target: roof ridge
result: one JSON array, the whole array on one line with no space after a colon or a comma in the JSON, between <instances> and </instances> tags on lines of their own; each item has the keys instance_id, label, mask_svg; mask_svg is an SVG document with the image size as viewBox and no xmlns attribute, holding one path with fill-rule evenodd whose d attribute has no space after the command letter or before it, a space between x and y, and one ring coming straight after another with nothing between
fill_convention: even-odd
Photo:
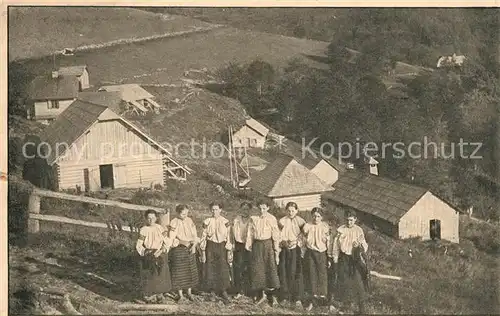
<instances>
[{"instance_id":1,"label":"roof ridge","mask_svg":"<svg viewBox=\"0 0 500 316\"><path fill-rule=\"evenodd\" d=\"M278 183L278 181L281 177L282 176L284 171L289 167L293 160L296 160L292 157L290 156L286 157L284 156L282 157L277 158L280 159L289 159L288 163L285 165L284 166L278 174L278 176L275 180L273 185L267 193L273 192L273 191Z\"/></svg>"},{"instance_id":2,"label":"roof ridge","mask_svg":"<svg viewBox=\"0 0 500 316\"><path fill-rule=\"evenodd\" d=\"M86 100L79 99L77 95L77 99L72 103L70 104L72 104L76 101L78 101L89 104L99 106L104 107L108 109L109 109L109 106L101 104L100 104Z\"/></svg>"}]
</instances>

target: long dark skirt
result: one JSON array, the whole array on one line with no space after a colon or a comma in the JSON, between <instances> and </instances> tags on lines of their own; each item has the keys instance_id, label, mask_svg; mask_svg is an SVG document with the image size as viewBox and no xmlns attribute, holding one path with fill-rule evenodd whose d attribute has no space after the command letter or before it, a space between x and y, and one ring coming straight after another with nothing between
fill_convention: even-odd
<instances>
[{"instance_id":1,"label":"long dark skirt","mask_svg":"<svg viewBox=\"0 0 500 316\"><path fill-rule=\"evenodd\" d=\"M283 248L280 254L279 273L281 298L293 301L300 300L301 301L304 289L302 269L302 259L300 255L301 251L299 247L293 249Z\"/></svg>"},{"instance_id":2,"label":"long dark skirt","mask_svg":"<svg viewBox=\"0 0 500 316\"><path fill-rule=\"evenodd\" d=\"M250 256L250 252L246 250L244 243L240 243L236 242L233 257L233 264L234 286L234 290L238 293L244 293L248 289L249 283L249 272Z\"/></svg>"},{"instance_id":3,"label":"long dark skirt","mask_svg":"<svg viewBox=\"0 0 500 316\"><path fill-rule=\"evenodd\" d=\"M356 267L353 256L347 255L341 252L339 256L337 272L337 298L341 301L345 303L357 302L362 302L366 298L366 294L364 285L360 271Z\"/></svg>"},{"instance_id":4,"label":"long dark skirt","mask_svg":"<svg viewBox=\"0 0 500 316\"><path fill-rule=\"evenodd\" d=\"M171 249L169 254L171 271L172 285L172 290L178 290L191 288L195 288L199 285L198 271L196 259L196 255L191 253L189 248L185 246L181 245Z\"/></svg>"},{"instance_id":5,"label":"long dark skirt","mask_svg":"<svg viewBox=\"0 0 500 316\"><path fill-rule=\"evenodd\" d=\"M325 250L325 252L320 252L309 249L307 249L305 254L304 261L304 276L305 290L308 295L313 296L327 296L328 292L327 254Z\"/></svg>"},{"instance_id":6,"label":"long dark skirt","mask_svg":"<svg viewBox=\"0 0 500 316\"><path fill-rule=\"evenodd\" d=\"M206 285L205 285L208 290L212 290L221 291L226 290L231 286L230 279L230 275L229 266L227 262L227 251L225 248L225 243L216 243L208 240L206 248L206 262L204 266L204 274Z\"/></svg>"},{"instance_id":7,"label":"long dark skirt","mask_svg":"<svg viewBox=\"0 0 500 316\"><path fill-rule=\"evenodd\" d=\"M164 254L156 258L151 253L139 258L140 284L141 292L142 296L150 296L156 294L165 293L171 291L172 285L170 271L168 261L168 255Z\"/></svg>"},{"instance_id":8,"label":"long dark skirt","mask_svg":"<svg viewBox=\"0 0 500 316\"><path fill-rule=\"evenodd\" d=\"M250 279L251 289L254 291L269 289L273 288L276 289L280 287L280 285L272 242L270 238L267 240L254 240L251 253Z\"/></svg>"}]
</instances>

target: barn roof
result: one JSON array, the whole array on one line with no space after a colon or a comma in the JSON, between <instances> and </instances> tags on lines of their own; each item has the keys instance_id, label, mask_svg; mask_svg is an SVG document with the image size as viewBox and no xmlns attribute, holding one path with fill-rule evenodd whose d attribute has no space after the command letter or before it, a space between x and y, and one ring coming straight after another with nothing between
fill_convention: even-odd
<instances>
[{"instance_id":1,"label":"barn roof","mask_svg":"<svg viewBox=\"0 0 500 316\"><path fill-rule=\"evenodd\" d=\"M311 154L306 150L302 150L302 145L292 140L286 138L282 143L284 145L282 149L285 153L294 157L298 162L306 167L311 170L322 160L324 160L339 172L345 171L345 167L340 164L336 158L333 157L329 158L320 156L322 155L316 150L311 150L316 153L316 157Z\"/></svg>"},{"instance_id":2,"label":"barn roof","mask_svg":"<svg viewBox=\"0 0 500 316\"><path fill-rule=\"evenodd\" d=\"M45 75L38 76L31 82L30 93L29 92L31 100L60 100L76 98L78 94L79 90L79 82L77 77L73 76L62 76L60 75L56 78L52 78L51 74Z\"/></svg>"},{"instance_id":3,"label":"barn roof","mask_svg":"<svg viewBox=\"0 0 500 316\"><path fill-rule=\"evenodd\" d=\"M68 148L72 144L87 130L96 122L98 118L108 107L90 103L80 100L76 100L65 110L59 114L53 122L41 132L40 137L41 141L48 143L51 149L51 151L47 162L50 164L54 163L57 159L55 150L59 143L60 149L61 151L64 147L60 144L67 144ZM62 151L58 154L62 155Z\"/></svg>"},{"instance_id":4,"label":"barn roof","mask_svg":"<svg viewBox=\"0 0 500 316\"><path fill-rule=\"evenodd\" d=\"M109 108L107 106L96 104L81 100L76 100L54 120L55 121L45 128L40 135L40 140L49 144L51 151L47 161L49 165L55 163L58 157L63 156L65 147L60 144L66 144L68 148L98 121L100 116ZM116 114L116 118L147 140L152 145L162 152L168 155L170 160L189 174L190 172L173 159L171 153L150 137L143 131L133 124Z\"/></svg>"},{"instance_id":5,"label":"barn roof","mask_svg":"<svg viewBox=\"0 0 500 316\"><path fill-rule=\"evenodd\" d=\"M265 126L259 122L252 118L246 120L246 125L257 132L258 133L263 136L266 136L269 131L269 129Z\"/></svg>"},{"instance_id":6,"label":"barn roof","mask_svg":"<svg viewBox=\"0 0 500 316\"><path fill-rule=\"evenodd\" d=\"M65 76L78 76L76 77L83 75L84 71L88 68L87 67L86 65L75 65L77 66L61 67L60 67L58 71L60 75Z\"/></svg>"},{"instance_id":7,"label":"barn roof","mask_svg":"<svg viewBox=\"0 0 500 316\"><path fill-rule=\"evenodd\" d=\"M103 86L98 90L104 90L109 92L114 91L120 93L123 100L127 102L132 102L150 98L154 98L154 96L137 84L123 84L121 85L117 85Z\"/></svg>"},{"instance_id":8,"label":"barn roof","mask_svg":"<svg viewBox=\"0 0 500 316\"><path fill-rule=\"evenodd\" d=\"M119 114L121 110L121 106L124 101L123 101L119 92L114 92L101 91L99 92L79 92L77 99L94 104L106 106L114 112Z\"/></svg>"},{"instance_id":9,"label":"barn roof","mask_svg":"<svg viewBox=\"0 0 500 316\"><path fill-rule=\"evenodd\" d=\"M343 174L333 186L335 191L326 193L327 197L336 202L366 213L371 214L395 224L399 222L400 218L406 214L428 190L423 188L396 181L386 178L365 173L350 171Z\"/></svg>"},{"instance_id":10,"label":"barn roof","mask_svg":"<svg viewBox=\"0 0 500 316\"><path fill-rule=\"evenodd\" d=\"M277 159L268 164L266 168L252 176L248 186L269 197L289 196L324 192L328 186L309 170L297 162L293 157L286 155L279 155Z\"/></svg>"}]
</instances>

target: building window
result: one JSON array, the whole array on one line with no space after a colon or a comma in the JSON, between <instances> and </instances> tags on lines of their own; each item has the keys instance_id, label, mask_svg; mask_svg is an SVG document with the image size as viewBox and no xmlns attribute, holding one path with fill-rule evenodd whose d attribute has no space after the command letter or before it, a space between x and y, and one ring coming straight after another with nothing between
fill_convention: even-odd
<instances>
[{"instance_id":1,"label":"building window","mask_svg":"<svg viewBox=\"0 0 500 316\"><path fill-rule=\"evenodd\" d=\"M48 103L48 109L59 109L59 100L51 100L47 101Z\"/></svg>"}]
</instances>

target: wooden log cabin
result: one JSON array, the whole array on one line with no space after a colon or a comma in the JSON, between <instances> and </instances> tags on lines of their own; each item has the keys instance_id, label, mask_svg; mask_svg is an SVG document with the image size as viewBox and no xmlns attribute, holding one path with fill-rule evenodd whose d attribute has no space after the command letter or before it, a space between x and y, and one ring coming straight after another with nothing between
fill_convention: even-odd
<instances>
[{"instance_id":1,"label":"wooden log cabin","mask_svg":"<svg viewBox=\"0 0 500 316\"><path fill-rule=\"evenodd\" d=\"M170 178L184 181L189 173L187 168L174 160L170 152L137 127L106 106L78 99L69 106L53 123L43 130L40 136L40 152L52 168L57 183L56 189L62 190L79 188L86 191L95 191L107 188L129 188L152 187L156 185L165 185L165 181Z\"/></svg>"}]
</instances>

